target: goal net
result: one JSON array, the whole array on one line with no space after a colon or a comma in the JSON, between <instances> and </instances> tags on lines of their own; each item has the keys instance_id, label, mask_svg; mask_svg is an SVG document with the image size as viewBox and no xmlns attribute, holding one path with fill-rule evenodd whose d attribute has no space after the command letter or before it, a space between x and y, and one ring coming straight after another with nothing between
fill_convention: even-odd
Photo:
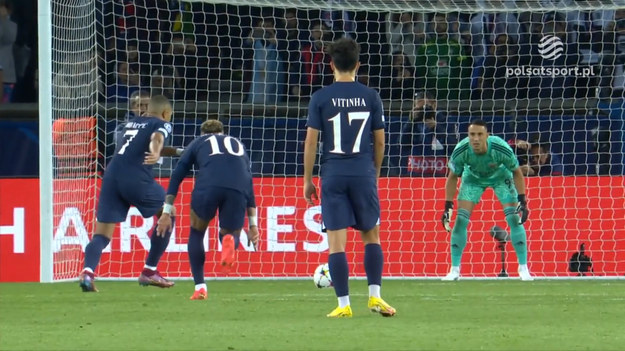
<instances>
[{"instance_id":1,"label":"goal net","mask_svg":"<svg viewBox=\"0 0 625 351\"><path fill-rule=\"evenodd\" d=\"M331 0L245 1L135 1L53 0L51 10L52 77L51 111L41 111L52 127L53 170L41 176L53 178L53 197L41 199L52 203L53 215L50 225L52 261L54 280L75 278L81 269L84 249L92 233L101 175L114 154L116 135L129 115L143 113L149 95L164 94L174 102L172 146L183 147L199 134L199 125L206 119L222 119L230 135L240 138L249 151L255 182L261 240L255 251L242 235L236 271L228 277L301 278L311 276L316 265L327 260L328 239L321 229L320 206L308 206L302 197L303 149L309 94L333 81L325 46L343 35L354 38L361 46L361 66L356 79L378 90L385 105L387 145L379 191L382 209L381 234L385 259L384 277L412 278L444 276L450 265L450 236L441 225L447 159L456 143L466 136L470 120L485 119L492 133L505 139L516 152L526 178L530 217L526 224L529 268L537 277L613 277L625 275L625 143L623 101L625 86L625 4L620 1L470 1ZM462 261L462 276L480 278L516 275L517 263L503 211L491 190L487 190L472 214L467 244ZM125 222L119 225L96 273L100 278L136 278L143 267L155 218L144 218L132 207ZM171 278L190 278L186 247L189 225L189 207L193 178L184 181L177 201L178 221L168 249L157 268ZM217 264L220 249L216 219L209 227L205 242L207 277L222 277ZM352 276L362 277L364 249L356 232L350 230L347 251ZM158 181L165 187L177 158L164 158L154 171Z\"/></svg>"}]
</instances>

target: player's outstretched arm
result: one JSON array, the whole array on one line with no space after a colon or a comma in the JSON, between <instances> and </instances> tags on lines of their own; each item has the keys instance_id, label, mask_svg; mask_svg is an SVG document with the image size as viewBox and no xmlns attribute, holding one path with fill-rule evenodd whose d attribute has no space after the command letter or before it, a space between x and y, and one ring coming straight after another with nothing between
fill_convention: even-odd
<instances>
[{"instance_id":1,"label":"player's outstretched arm","mask_svg":"<svg viewBox=\"0 0 625 351\"><path fill-rule=\"evenodd\" d=\"M518 193L518 203L516 212L519 216L519 224L523 224L528 218L529 214L529 210L527 206L525 192L526 192L524 176L520 168L520 167L513 171L513 180Z\"/></svg>"},{"instance_id":2,"label":"player's outstretched arm","mask_svg":"<svg viewBox=\"0 0 625 351\"><path fill-rule=\"evenodd\" d=\"M385 142L385 134L384 129L373 130L374 148L374 163L375 165L377 178L379 178L381 170L383 160L384 156Z\"/></svg>"},{"instance_id":3,"label":"player's outstretched arm","mask_svg":"<svg viewBox=\"0 0 625 351\"><path fill-rule=\"evenodd\" d=\"M253 181L251 181L249 185L247 196L247 205L248 227L247 234L248 238L248 242L252 244L255 249L258 247L259 233L258 229L257 214L256 206L255 197L253 186Z\"/></svg>"},{"instance_id":4,"label":"player's outstretched arm","mask_svg":"<svg viewBox=\"0 0 625 351\"><path fill-rule=\"evenodd\" d=\"M524 176L520 168L516 168L513 172L513 180L518 194L523 194L524 196L526 192Z\"/></svg>"},{"instance_id":5,"label":"player's outstretched arm","mask_svg":"<svg viewBox=\"0 0 625 351\"><path fill-rule=\"evenodd\" d=\"M253 246L256 249L258 246L259 236L260 238L258 227L257 216L257 212L256 207L247 207L248 224L248 228L247 232L248 240Z\"/></svg>"},{"instance_id":6,"label":"player's outstretched arm","mask_svg":"<svg viewBox=\"0 0 625 351\"><path fill-rule=\"evenodd\" d=\"M145 155L144 163L149 165L157 163L160 157L164 142L164 136L161 132L156 132L151 134L151 140L149 146L149 152Z\"/></svg>"},{"instance_id":7,"label":"player's outstretched arm","mask_svg":"<svg viewBox=\"0 0 625 351\"><path fill-rule=\"evenodd\" d=\"M450 224L453 212L453 200L456 194L456 191L458 179L458 175L450 171L448 176L446 180L445 191L445 207L443 215L441 220L444 227L447 232L451 232L451 228Z\"/></svg>"},{"instance_id":8,"label":"player's outstretched arm","mask_svg":"<svg viewBox=\"0 0 625 351\"><path fill-rule=\"evenodd\" d=\"M319 131L308 126L304 149L304 196L309 205L313 205L313 199L318 200L317 192L312 180L312 176L317 150L317 146Z\"/></svg>"},{"instance_id":9,"label":"player's outstretched arm","mask_svg":"<svg viewBox=\"0 0 625 351\"><path fill-rule=\"evenodd\" d=\"M171 217L174 212L175 214L175 209L173 205L176 195L167 195L163 207L162 215L158 218L156 236L164 236L166 232L171 232L172 228L172 221Z\"/></svg>"},{"instance_id":10,"label":"player's outstretched arm","mask_svg":"<svg viewBox=\"0 0 625 351\"><path fill-rule=\"evenodd\" d=\"M184 153L184 148L179 148L168 146L164 146L161 151L161 156L168 157L173 157L180 156Z\"/></svg>"},{"instance_id":11,"label":"player's outstretched arm","mask_svg":"<svg viewBox=\"0 0 625 351\"><path fill-rule=\"evenodd\" d=\"M168 187L162 214L158 221L157 231L157 235L161 236L165 234L165 232L171 230L171 215L174 209L173 205L181 183L189 172L194 162L194 156L193 152L187 152L182 156L171 175Z\"/></svg>"}]
</instances>

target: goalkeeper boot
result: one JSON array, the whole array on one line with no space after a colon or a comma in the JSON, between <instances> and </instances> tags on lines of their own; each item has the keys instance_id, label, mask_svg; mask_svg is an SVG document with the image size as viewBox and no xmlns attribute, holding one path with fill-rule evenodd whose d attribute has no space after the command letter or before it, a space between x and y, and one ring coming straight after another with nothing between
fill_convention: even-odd
<instances>
[{"instance_id":1,"label":"goalkeeper boot","mask_svg":"<svg viewBox=\"0 0 625 351\"><path fill-rule=\"evenodd\" d=\"M452 267L450 271L446 276L441 279L443 281L455 281L459 279L460 275L459 267Z\"/></svg>"},{"instance_id":2,"label":"goalkeeper boot","mask_svg":"<svg viewBox=\"0 0 625 351\"><path fill-rule=\"evenodd\" d=\"M195 290L193 295L190 298L190 300L203 300L207 299L207 293L206 289L202 288L198 290Z\"/></svg>"},{"instance_id":3,"label":"goalkeeper boot","mask_svg":"<svg viewBox=\"0 0 625 351\"><path fill-rule=\"evenodd\" d=\"M174 286L175 283L164 278L157 270L153 270L146 268L144 268L141 274L138 279L139 284L142 286L154 286L162 288L168 288Z\"/></svg>"},{"instance_id":4,"label":"goalkeeper boot","mask_svg":"<svg viewBox=\"0 0 625 351\"><path fill-rule=\"evenodd\" d=\"M369 297L368 303L368 307L372 312L380 314L385 317L390 317L395 316L396 310L382 299L377 297Z\"/></svg>"},{"instance_id":5,"label":"goalkeeper boot","mask_svg":"<svg viewBox=\"0 0 625 351\"><path fill-rule=\"evenodd\" d=\"M83 270L80 275L79 278L79 285L81 288L83 292L98 292L98 290L95 285L94 282L95 278L94 277L94 273L90 272L86 270Z\"/></svg>"},{"instance_id":6,"label":"goalkeeper boot","mask_svg":"<svg viewBox=\"0 0 625 351\"><path fill-rule=\"evenodd\" d=\"M221 261L222 271L225 273L229 273L234 265L235 259L235 246L234 237L231 235L224 235L222 242L222 246Z\"/></svg>"},{"instance_id":7,"label":"goalkeeper boot","mask_svg":"<svg viewBox=\"0 0 625 351\"><path fill-rule=\"evenodd\" d=\"M340 307L335 308L333 311L326 315L327 317L332 318L351 318L353 315L350 305L348 305L342 308Z\"/></svg>"},{"instance_id":8,"label":"goalkeeper boot","mask_svg":"<svg viewBox=\"0 0 625 351\"><path fill-rule=\"evenodd\" d=\"M519 276L522 281L533 281L534 279L531 275L527 266L528 265L520 265L518 270Z\"/></svg>"}]
</instances>

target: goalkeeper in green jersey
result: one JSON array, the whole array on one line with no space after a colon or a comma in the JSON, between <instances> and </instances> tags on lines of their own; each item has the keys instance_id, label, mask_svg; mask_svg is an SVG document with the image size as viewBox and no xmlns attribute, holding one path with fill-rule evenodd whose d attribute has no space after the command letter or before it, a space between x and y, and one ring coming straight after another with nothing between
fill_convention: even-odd
<instances>
[{"instance_id":1,"label":"goalkeeper in green jersey","mask_svg":"<svg viewBox=\"0 0 625 351\"><path fill-rule=\"evenodd\" d=\"M479 201L487 186L492 188L503 207L507 222L510 228L510 239L516 252L519 265L518 271L521 280L533 280L527 266L527 251L526 234L523 224L527 219L529 212L526 203L524 177L519 166L517 158L510 146L502 138L495 136L490 136L485 122L477 120L470 123L468 130L468 136L459 142L452 153L448 165L450 172L446 181L445 194L445 209L442 219L442 223L446 230L451 232L451 270L442 280L448 281L459 279L461 258L467 241L467 228L470 216L474 207ZM454 199L456 192L458 177L462 177L458 197L458 211L453 229L450 226Z\"/></svg>"}]
</instances>

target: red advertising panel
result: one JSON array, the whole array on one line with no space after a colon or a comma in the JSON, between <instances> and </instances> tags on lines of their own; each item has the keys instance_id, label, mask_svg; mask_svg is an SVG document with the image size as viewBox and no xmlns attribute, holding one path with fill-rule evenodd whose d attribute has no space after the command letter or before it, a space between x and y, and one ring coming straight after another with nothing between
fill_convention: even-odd
<instances>
[{"instance_id":1,"label":"red advertising panel","mask_svg":"<svg viewBox=\"0 0 625 351\"><path fill-rule=\"evenodd\" d=\"M0 179L0 282L12 281L16 282L23 281L39 281L40 272L39 219L39 196L38 179Z\"/></svg>"},{"instance_id":2,"label":"red advertising panel","mask_svg":"<svg viewBox=\"0 0 625 351\"><path fill-rule=\"evenodd\" d=\"M530 268L536 276L570 276L567 263L582 242L586 244L586 253L593 259L594 275L625 275L625 177L542 177L527 179L530 216L527 226ZM308 206L301 197L301 178L260 178L255 180L261 241L257 252L243 240L238 255L236 272L229 276L265 277L309 276L316 265L327 260L327 240L321 231L319 206ZM385 254L385 275L408 277L438 276L445 274L448 269L449 236L439 223L444 195L444 178L388 178L380 180L382 217L381 232ZM38 179L1 179L0 187L0 281L39 281L39 228ZM53 246L55 261L54 270L56 279L75 278L82 265L84 248L92 234L96 193L95 180L56 180L55 194ZM463 259L463 274L481 277L495 277L501 268L501 254L489 232L494 224L507 229L503 213L492 192L487 191L471 217L468 242ZM136 210L131 209L127 220L118 227L113 240L103 255L97 274L102 277L134 278L140 273L149 247L149 234L156 220L141 218ZM188 214L189 195L193 185L192 179L183 183L177 205L178 217L175 232L159 267L164 275L172 277L190 277L186 248L189 221ZM213 223L209 229L205 246L207 253L206 276L221 276L216 263L219 257L219 244L217 238L217 224ZM358 234L352 231L347 249L352 274L363 276L363 250ZM516 258L512 246L508 242L506 260L508 271L516 271Z\"/></svg>"}]
</instances>

